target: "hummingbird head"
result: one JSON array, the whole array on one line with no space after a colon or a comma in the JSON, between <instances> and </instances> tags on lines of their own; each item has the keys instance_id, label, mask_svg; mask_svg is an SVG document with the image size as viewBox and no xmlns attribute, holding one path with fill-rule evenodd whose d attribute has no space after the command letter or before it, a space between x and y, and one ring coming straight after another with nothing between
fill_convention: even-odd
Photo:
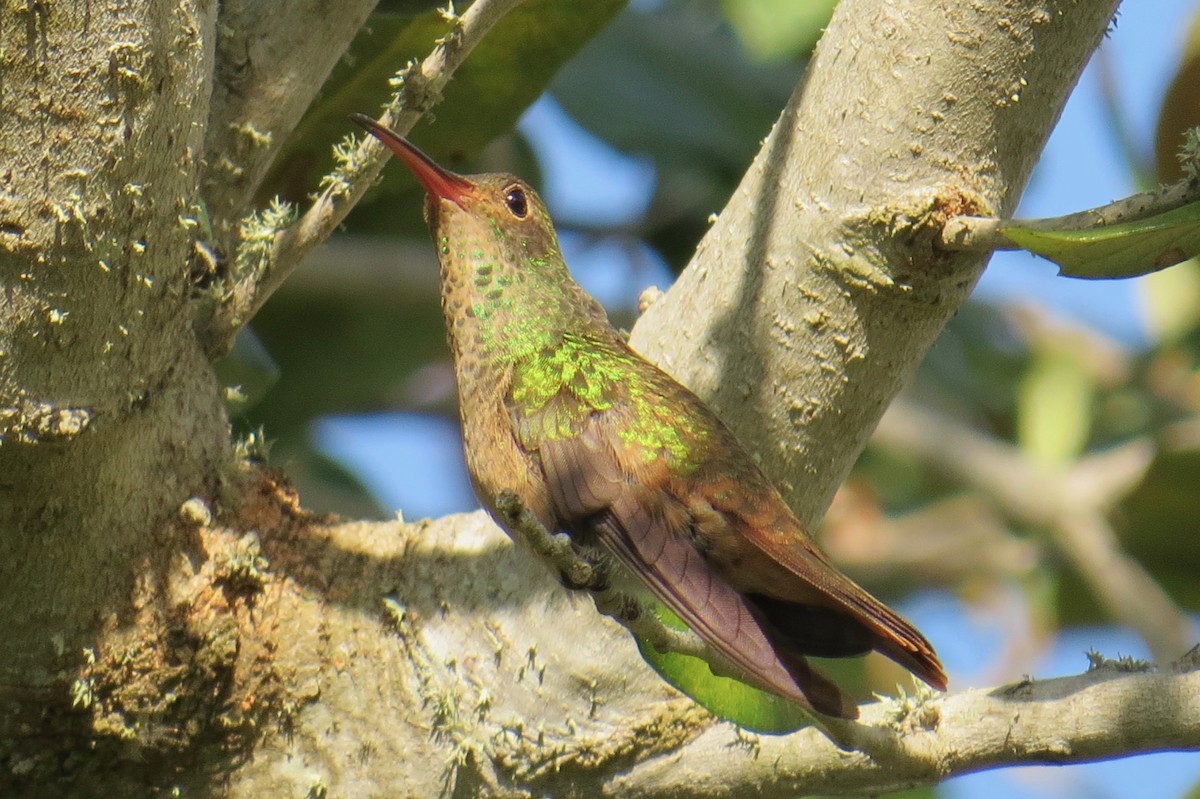
<instances>
[{"instance_id":1,"label":"hummingbird head","mask_svg":"<svg viewBox=\"0 0 1200 799\"><path fill-rule=\"evenodd\" d=\"M368 117L356 114L352 119L381 141L414 175L426 190L425 217L431 228L442 271L443 299L467 312L491 346L502 344L513 351L526 349L561 330L578 327L580 317L608 324L602 308L575 284L562 259L552 221L542 201L527 183L508 173L491 173L465 177L445 170L404 139ZM450 306L448 316L460 316Z\"/></svg>"},{"instance_id":2,"label":"hummingbird head","mask_svg":"<svg viewBox=\"0 0 1200 799\"><path fill-rule=\"evenodd\" d=\"M549 214L537 194L521 179L507 173L494 173L465 177L444 169L408 141L365 115L355 114L350 117L383 143L413 174L426 190L425 216L437 241L451 229L460 229L471 239L470 223L472 219L490 229L492 240L522 242L521 249L528 253L536 240L550 238L549 247L533 248L534 252L557 249ZM523 254L517 253L517 260L523 260Z\"/></svg>"}]
</instances>

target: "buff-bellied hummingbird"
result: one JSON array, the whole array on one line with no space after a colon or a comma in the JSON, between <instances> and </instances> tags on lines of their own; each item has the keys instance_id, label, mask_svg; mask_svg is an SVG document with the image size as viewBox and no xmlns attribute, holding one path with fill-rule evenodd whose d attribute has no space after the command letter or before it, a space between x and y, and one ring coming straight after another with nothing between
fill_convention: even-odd
<instances>
[{"instance_id":1,"label":"buff-bellied hummingbird","mask_svg":"<svg viewBox=\"0 0 1200 799\"><path fill-rule=\"evenodd\" d=\"M381 141L411 171L427 192L425 211L440 262L441 299L456 376L467 465L479 500L503 527L498 498L514 494L550 532L565 531L577 547L602 551L641 580L650 591L750 682L829 716L855 718L858 710L805 656L850 657L878 650L935 688L945 689L947 678L930 644L915 628L835 568L731 431L697 396L630 348L599 306L568 274L546 206L525 182L509 174L458 175L443 169L402 138L368 117L351 118Z\"/></svg>"}]
</instances>

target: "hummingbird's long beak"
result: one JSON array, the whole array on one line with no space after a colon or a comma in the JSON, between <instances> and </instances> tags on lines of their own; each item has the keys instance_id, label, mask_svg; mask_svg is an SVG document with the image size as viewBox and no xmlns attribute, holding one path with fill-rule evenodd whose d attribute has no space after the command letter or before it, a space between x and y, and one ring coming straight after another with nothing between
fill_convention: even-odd
<instances>
[{"instance_id":1,"label":"hummingbird's long beak","mask_svg":"<svg viewBox=\"0 0 1200 799\"><path fill-rule=\"evenodd\" d=\"M472 191L472 184L464 178L442 168L420 150L398 135L366 115L356 113L350 115L351 120L362 127L382 142L394 155L398 157L420 182L429 195L445 199L463 207L463 197Z\"/></svg>"}]
</instances>

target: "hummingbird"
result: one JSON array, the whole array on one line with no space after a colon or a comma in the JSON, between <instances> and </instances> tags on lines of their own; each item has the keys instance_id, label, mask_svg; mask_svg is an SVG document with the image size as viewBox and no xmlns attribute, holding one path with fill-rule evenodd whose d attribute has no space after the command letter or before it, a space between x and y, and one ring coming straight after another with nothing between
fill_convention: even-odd
<instances>
[{"instance_id":1,"label":"hummingbird","mask_svg":"<svg viewBox=\"0 0 1200 799\"><path fill-rule=\"evenodd\" d=\"M857 718L857 707L836 684L809 663L808 656L839 658L880 652L941 691L948 680L930 643L911 624L836 569L733 433L695 394L631 349L599 304L569 276L547 207L525 181L508 173L462 176L442 168L403 138L364 114L351 119L378 139L410 170L426 191L424 210L440 263L441 301L457 383L466 461L477 497L501 527L506 525L496 503L502 495L515 495L549 532L565 532L579 551L603 553L641 580L651 593L752 684L830 717Z\"/></svg>"}]
</instances>

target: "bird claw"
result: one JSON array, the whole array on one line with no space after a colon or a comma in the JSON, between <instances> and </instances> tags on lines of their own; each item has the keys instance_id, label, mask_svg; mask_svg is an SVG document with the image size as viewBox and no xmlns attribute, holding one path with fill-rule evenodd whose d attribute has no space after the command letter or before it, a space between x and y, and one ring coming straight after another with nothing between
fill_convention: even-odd
<instances>
[{"instance_id":1,"label":"bird claw","mask_svg":"<svg viewBox=\"0 0 1200 799\"><path fill-rule=\"evenodd\" d=\"M570 537L565 533L551 534L514 492L505 491L498 494L495 500L495 511L501 526L508 530L516 537L527 544L558 571L562 584L569 590L603 591L608 585L607 569L599 562L577 551Z\"/></svg>"}]
</instances>

